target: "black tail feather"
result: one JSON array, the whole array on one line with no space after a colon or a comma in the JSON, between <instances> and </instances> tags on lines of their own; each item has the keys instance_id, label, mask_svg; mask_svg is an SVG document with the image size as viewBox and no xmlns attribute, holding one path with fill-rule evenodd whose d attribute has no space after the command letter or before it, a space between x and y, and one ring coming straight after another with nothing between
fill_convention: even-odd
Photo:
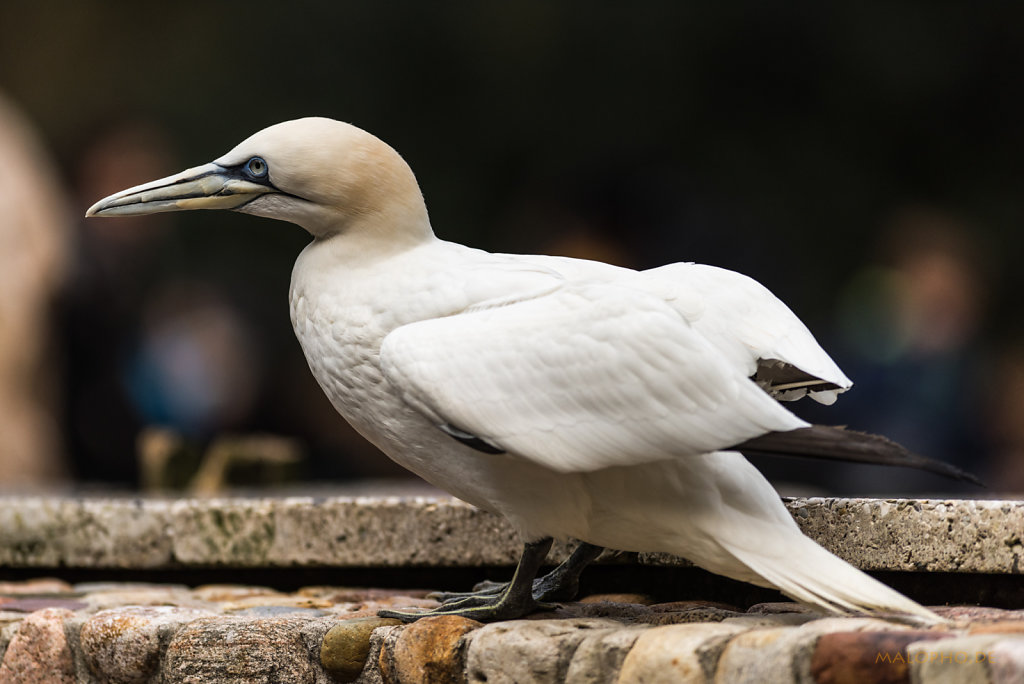
<instances>
[{"instance_id":1,"label":"black tail feather","mask_svg":"<svg viewBox=\"0 0 1024 684\"><path fill-rule=\"evenodd\" d=\"M851 430L841 427L813 425L809 427L783 432L771 432L739 444L731 448L747 455L792 456L911 468L932 472L952 479L968 482L980 486L985 486L977 477L950 464L925 457L911 452L901 445L883 436Z\"/></svg>"}]
</instances>

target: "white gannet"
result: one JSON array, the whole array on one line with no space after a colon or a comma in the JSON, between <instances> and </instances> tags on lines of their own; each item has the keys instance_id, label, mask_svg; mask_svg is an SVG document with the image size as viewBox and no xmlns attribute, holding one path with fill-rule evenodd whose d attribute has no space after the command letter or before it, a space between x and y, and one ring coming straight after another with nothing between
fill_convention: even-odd
<instances>
[{"instance_id":1,"label":"white gannet","mask_svg":"<svg viewBox=\"0 0 1024 684\"><path fill-rule=\"evenodd\" d=\"M450 596L433 614L459 614L487 620L517 617L537 607L537 601L573 592L579 571L604 547L627 551L675 553L716 574L780 590L800 602L834 612L884 612L937 622L937 615L849 565L802 534L773 488L735 447L776 452L773 437L781 437L786 452L812 454L838 446L839 456L886 463L886 457L873 455L877 441L837 429L811 427L778 403L808 394L828 404L852 384L789 308L756 281L728 270L684 262L640 272L596 262L547 256L494 254L435 238L417 181L407 163L387 144L357 127L325 118L308 118L276 124L251 136L214 162L114 194L90 207L86 216L110 216L197 209L227 209L296 223L314 237L295 262L290 289L291 320L311 370L339 414L392 459L434 485L480 508L505 516L523 536L525 551L512 581L497 588ZM585 541L570 559L542 580L533 581L554 537ZM428 613L386 613L410 620Z\"/></svg>"}]
</instances>

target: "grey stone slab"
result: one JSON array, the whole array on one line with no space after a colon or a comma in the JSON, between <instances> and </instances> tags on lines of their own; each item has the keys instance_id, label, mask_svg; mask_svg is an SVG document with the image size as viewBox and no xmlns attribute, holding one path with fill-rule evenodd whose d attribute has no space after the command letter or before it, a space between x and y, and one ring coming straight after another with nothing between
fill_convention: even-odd
<instances>
[{"instance_id":1,"label":"grey stone slab","mask_svg":"<svg viewBox=\"0 0 1024 684\"><path fill-rule=\"evenodd\" d=\"M0 496L0 565L10 567L57 567L148 569L176 567L463 567L514 564L522 547L508 522L444 495L390 495L377 483L371 496L362 496L350 485L343 496L239 497L191 499ZM832 499L794 499L787 504L805 533L859 567L870 570L988 573L1021 573L1024 501ZM641 563L679 566L686 561L663 554L641 554ZM553 562L563 559L572 544L559 544L550 555ZM632 562L619 557L610 562Z\"/></svg>"},{"instance_id":2,"label":"grey stone slab","mask_svg":"<svg viewBox=\"0 0 1024 684\"><path fill-rule=\"evenodd\" d=\"M169 503L161 500L54 497L0 497L0 566L54 567L64 565L74 567L158 568L172 563Z\"/></svg>"},{"instance_id":3,"label":"grey stone slab","mask_svg":"<svg viewBox=\"0 0 1024 684\"><path fill-rule=\"evenodd\" d=\"M1019 573L1023 572L1024 502L997 500L934 500L800 498L787 501L787 506L804 533L837 555L863 570L984 573ZM640 554L640 562L654 565L688 565L685 561L666 554Z\"/></svg>"},{"instance_id":4,"label":"grey stone slab","mask_svg":"<svg viewBox=\"0 0 1024 684\"><path fill-rule=\"evenodd\" d=\"M186 500L173 504L174 557L185 565L306 566L364 567L510 565L517 560L522 547L513 529L503 520L454 499L443 497L367 497L333 498L292 497L281 499L229 499L204 501Z\"/></svg>"}]
</instances>

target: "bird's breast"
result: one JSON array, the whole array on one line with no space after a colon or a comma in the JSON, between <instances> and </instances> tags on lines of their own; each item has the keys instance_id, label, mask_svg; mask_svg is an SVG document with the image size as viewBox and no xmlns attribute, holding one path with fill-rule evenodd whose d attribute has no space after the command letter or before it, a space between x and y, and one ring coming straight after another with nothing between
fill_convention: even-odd
<instances>
[{"instance_id":1,"label":"bird's breast","mask_svg":"<svg viewBox=\"0 0 1024 684\"><path fill-rule=\"evenodd\" d=\"M338 412L366 438L400 464L433 481L426 470L438 467L429 463L439 444L446 446L450 439L408 406L380 370L379 353L383 339L397 327L423 319L446 316L467 306L466 290L451 270L447 253L425 248L384 260L351 261L332 253L332 245L313 244L300 256L293 271L290 298L290 310L293 327L314 376Z\"/></svg>"}]
</instances>

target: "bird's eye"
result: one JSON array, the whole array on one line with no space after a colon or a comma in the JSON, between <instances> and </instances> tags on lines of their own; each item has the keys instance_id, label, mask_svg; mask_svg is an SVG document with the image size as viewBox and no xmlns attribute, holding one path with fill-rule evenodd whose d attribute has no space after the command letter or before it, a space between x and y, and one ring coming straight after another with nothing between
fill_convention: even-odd
<instances>
[{"instance_id":1,"label":"bird's eye","mask_svg":"<svg viewBox=\"0 0 1024 684\"><path fill-rule=\"evenodd\" d=\"M245 168L247 173L251 176L257 178L262 178L266 176L268 172L268 165L261 157L252 157L246 164Z\"/></svg>"}]
</instances>

